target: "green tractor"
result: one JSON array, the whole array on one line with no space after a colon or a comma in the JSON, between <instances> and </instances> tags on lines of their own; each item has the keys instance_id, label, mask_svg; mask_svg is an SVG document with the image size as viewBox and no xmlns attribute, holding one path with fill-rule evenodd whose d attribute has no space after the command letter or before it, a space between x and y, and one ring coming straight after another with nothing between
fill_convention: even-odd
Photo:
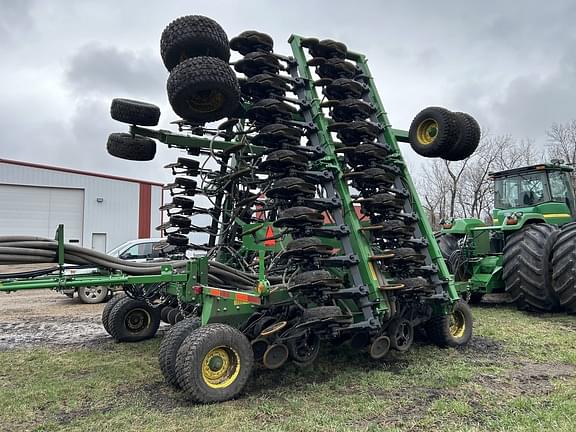
<instances>
[{"instance_id":1,"label":"green tractor","mask_svg":"<svg viewBox=\"0 0 576 432\"><path fill-rule=\"evenodd\" d=\"M478 302L486 294L507 292L520 310L551 311L565 310L572 313L576 312L576 289L575 285L576 263L574 252L576 248L576 224L572 224L575 214L575 200L571 180L572 168L555 161L554 163L529 166L491 173L491 178L494 182L494 195L493 225L488 225L476 218L457 219L442 223L439 246L454 277L458 291L472 302Z\"/></svg>"}]
</instances>

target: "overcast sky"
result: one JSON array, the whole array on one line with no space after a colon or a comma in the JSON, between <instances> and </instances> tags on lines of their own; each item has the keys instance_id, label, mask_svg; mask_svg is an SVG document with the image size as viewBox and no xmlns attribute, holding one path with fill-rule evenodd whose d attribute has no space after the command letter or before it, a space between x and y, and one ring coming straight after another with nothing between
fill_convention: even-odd
<instances>
[{"instance_id":1,"label":"overcast sky","mask_svg":"<svg viewBox=\"0 0 576 432\"><path fill-rule=\"evenodd\" d=\"M244 30L253 29L268 33L274 38L276 52L290 54L286 41L292 32L305 36L341 40L352 50L366 54L385 106L394 127L407 129L414 114L428 105L441 105L453 110L470 112L486 128L497 134L511 134L517 138L532 137L542 146L545 141L545 130L554 122L565 122L576 117L576 2L568 0L542 1L398 1L216 1L112 1L0 0L0 158L22 160L160 181L170 179L160 166L177 158L177 151L160 148L155 162L131 162L113 158L106 153L105 144L109 133L125 131L128 127L109 119L109 104L113 97L127 97L156 103L162 108L161 126L166 128L176 117L169 107L165 91L166 73L159 54L160 33L170 21L182 15L199 14L208 16L219 22L231 38ZM408 157L413 165L427 162L411 153Z\"/></svg>"}]
</instances>

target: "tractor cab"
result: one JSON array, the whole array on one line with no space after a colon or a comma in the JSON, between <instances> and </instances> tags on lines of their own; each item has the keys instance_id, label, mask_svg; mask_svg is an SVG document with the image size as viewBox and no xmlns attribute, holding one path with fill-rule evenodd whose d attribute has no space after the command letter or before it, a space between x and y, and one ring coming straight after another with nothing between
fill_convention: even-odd
<instances>
[{"instance_id":1,"label":"tractor cab","mask_svg":"<svg viewBox=\"0 0 576 432\"><path fill-rule=\"evenodd\" d=\"M548 223L556 225L564 224L574 220L575 212L575 198L570 176L573 169L567 166L555 163L551 164L542 164L518 168L489 174L494 181L494 202L493 219L495 224L514 223L519 218L528 220L533 219L543 220Z\"/></svg>"}]
</instances>

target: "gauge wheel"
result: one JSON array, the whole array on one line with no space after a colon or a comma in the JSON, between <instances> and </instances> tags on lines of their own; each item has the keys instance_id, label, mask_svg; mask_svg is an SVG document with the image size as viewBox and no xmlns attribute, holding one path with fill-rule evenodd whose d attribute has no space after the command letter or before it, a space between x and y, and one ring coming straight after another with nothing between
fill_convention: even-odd
<instances>
[{"instance_id":1,"label":"gauge wheel","mask_svg":"<svg viewBox=\"0 0 576 432\"><path fill-rule=\"evenodd\" d=\"M412 122L409 131L409 141L412 148L415 152L422 156L429 157L443 157L456 143L459 136L459 125L456 114L442 107L428 107L418 113Z\"/></svg>"},{"instance_id":2,"label":"gauge wheel","mask_svg":"<svg viewBox=\"0 0 576 432\"><path fill-rule=\"evenodd\" d=\"M231 399L240 394L251 374L254 363L253 351L250 343L244 334L232 327L224 324L215 323L201 327L189 334L182 344L177 353L176 368L178 383L190 399L202 403L220 402Z\"/></svg>"},{"instance_id":3,"label":"gauge wheel","mask_svg":"<svg viewBox=\"0 0 576 432\"><path fill-rule=\"evenodd\" d=\"M441 347L455 347L462 346L468 343L472 337L473 325L473 319L470 307L463 301L457 301L454 305L450 313L432 318L425 324L425 329L430 340L437 345Z\"/></svg>"},{"instance_id":4,"label":"gauge wheel","mask_svg":"<svg viewBox=\"0 0 576 432\"><path fill-rule=\"evenodd\" d=\"M113 133L109 135L107 146L107 150L109 154L115 157L128 160L139 161L148 161L153 160L156 152L156 144L154 140L146 137L124 133Z\"/></svg>"},{"instance_id":5,"label":"gauge wheel","mask_svg":"<svg viewBox=\"0 0 576 432\"><path fill-rule=\"evenodd\" d=\"M180 388L178 382L176 372L176 359L178 351L183 342L188 336L192 332L200 327L201 321L197 318L191 318L189 319L185 319L173 325L163 338L160 345L159 358L160 369L164 376L167 383L177 388Z\"/></svg>"},{"instance_id":6,"label":"gauge wheel","mask_svg":"<svg viewBox=\"0 0 576 432\"><path fill-rule=\"evenodd\" d=\"M216 57L228 63L230 56L230 50L228 38L225 32L219 24L213 20L207 17L198 15L187 15L179 18L171 22L162 32L160 44L161 52L161 56L165 66L170 71L181 62L185 59L202 56Z\"/></svg>"},{"instance_id":7,"label":"gauge wheel","mask_svg":"<svg viewBox=\"0 0 576 432\"><path fill-rule=\"evenodd\" d=\"M154 308L144 301L136 300L129 297L122 297L118 302L114 303L108 317L108 322L109 332L113 338L120 342L136 342L154 337L158 329L160 322L160 313L159 308Z\"/></svg>"},{"instance_id":8,"label":"gauge wheel","mask_svg":"<svg viewBox=\"0 0 576 432\"><path fill-rule=\"evenodd\" d=\"M191 123L201 124L219 120L232 114L237 110L240 102L240 87L235 74L228 64L223 60L212 57L194 57L183 61L171 71L167 84L168 99L175 113Z\"/></svg>"}]
</instances>

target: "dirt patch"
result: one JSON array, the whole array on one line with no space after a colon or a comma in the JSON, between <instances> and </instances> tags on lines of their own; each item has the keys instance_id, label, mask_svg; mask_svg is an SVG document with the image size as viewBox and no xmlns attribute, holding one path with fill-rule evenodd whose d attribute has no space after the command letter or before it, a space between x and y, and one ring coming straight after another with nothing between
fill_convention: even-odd
<instances>
[{"instance_id":1,"label":"dirt patch","mask_svg":"<svg viewBox=\"0 0 576 432\"><path fill-rule=\"evenodd\" d=\"M59 293L49 290L30 290L8 294L0 293L0 350L43 345L57 346L70 345L89 345L98 344L110 338L101 325L101 312L104 304L89 305L85 304L76 299L71 299Z\"/></svg>"},{"instance_id":2,"label":"dirt patch","mask_svg":"<svg viewBox=\"0 0 576 432\"><path fill-rule=\"evenodd\" d=\"M507 374L503 375L490 375L484 374L477 377L474 382L481 385L489 391L503 395L514 396L526 395L533 396L550 394L553 390L553 380L564 379L568 379L576 377L576 367L568 364L547 364L525 363L519 365Z\"/></svg>"}]
</instances>

